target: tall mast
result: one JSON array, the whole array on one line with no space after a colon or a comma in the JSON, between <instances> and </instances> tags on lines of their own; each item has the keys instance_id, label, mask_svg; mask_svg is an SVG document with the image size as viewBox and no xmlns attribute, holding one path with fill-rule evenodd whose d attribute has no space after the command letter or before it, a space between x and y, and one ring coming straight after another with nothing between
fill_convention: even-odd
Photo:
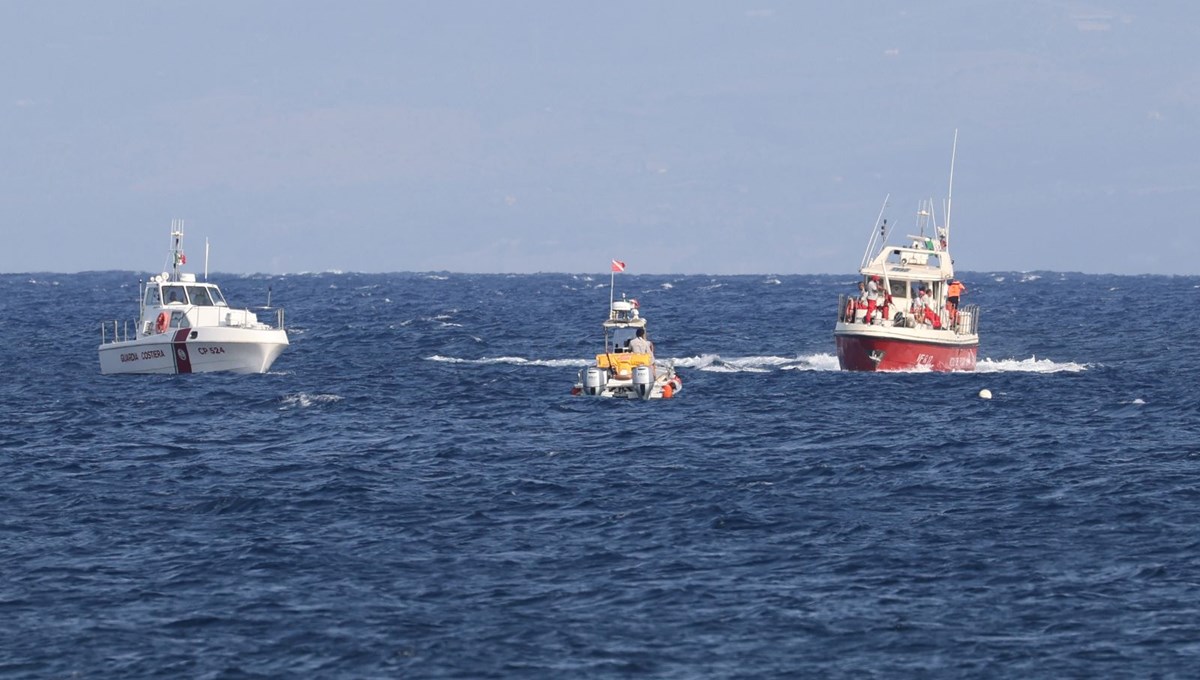
<instances>
[{"instance_id":1,"label":"tall mast","mask_svg":"<svg viewBox=\"0 0 1200 680\"><path fill-rule=\"evenodd\" d=\"M954 135L954 139L952 147L952 155L950 167L950 175L947 200L946 205L946 222L945 224L947 243L949 243L950 233L950 223L952 200L953 180L958 131L956 127Z\"/></svg>"},{"instance_id":2,"label":"tall mast","mask_svg":"<svg viewBox=\"0 0 1200 680\"><path fill-rule=\"evenodd\" d=\"M873 256L876 244L878 244L880 251L885 247L887 235L887 220L882 216L887 207L890 197L890 193L886 195L872 230L872 234L860 265L860 270L866 266Z\"/></svg>"},{"instance_id":3,"label":"tall mast","mask_svg":"<svg viewBox=\"0 0 1200 680\"><path fill-rule=\"evenodd\" d=\"M183 251L184 219L173 219L171 223L171 254L172 274L171 279L174 281L180 281L179 272L180 265L186 263L186 259Z\"/></svg>"},{"instance_id":4,"label":"tall mast","mask_svg":"<svg viewBox=\"0 0 1200 680\"><path fill-rule=\"evenodd\" d=\"M614 299L615 280L616 266L610 266L610 302L609 309L611 315L612 306Z\"/></svg>"}]
</instances>

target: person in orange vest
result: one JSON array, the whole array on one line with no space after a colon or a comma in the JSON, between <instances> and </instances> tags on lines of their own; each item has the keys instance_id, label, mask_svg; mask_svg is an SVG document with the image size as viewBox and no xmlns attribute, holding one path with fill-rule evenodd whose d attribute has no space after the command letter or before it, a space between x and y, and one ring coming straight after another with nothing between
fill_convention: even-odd
<instances>
[{"instance_id":1,"label":"person in orange vest","mask_svg":"<svg viewBox=\"0 0 1200 680\"><path fill-rule=\"evenodd\" d=\"M952 279L947 290L947 307L951 321L956 319L957 310L959 305L960 295L967 293L966 287L956 279Z\"/></svg>"}]
</instances>

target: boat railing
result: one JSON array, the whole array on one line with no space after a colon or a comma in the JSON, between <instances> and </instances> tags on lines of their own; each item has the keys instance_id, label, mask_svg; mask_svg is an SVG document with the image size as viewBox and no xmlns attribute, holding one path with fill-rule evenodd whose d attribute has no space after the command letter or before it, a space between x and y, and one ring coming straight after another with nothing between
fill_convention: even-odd
<instances>
[{"instance_id":1,"label":"boat railing","mask_svg":"<svg viewBox=\"0 0 1200 680\"><path fill-rule=\"evenodd\" d=\"M939 313L941 329L953 331L956 335L978 335L979 307L975 304L960 306L955 314L946 309L942 309ZM845 323L862 322L865 312L859 304L856 297L845 294L839 294L837 318L838 322ZM886 314L885 310L892 309L886 306L879 308L879 311ZM885 325L892 325L884 321ZM908 327L912 327L911 320ZM905 319L910 315L905 314Z\"/></svg>"},{"instance_id":2,"label":"boat railing","mask_svg":"<svg viewBox=\"0 0 1200 680\"><path fill-rule=\"evenodd\" d=\"M977 304L964 305L959 307L955 316L953 328L956 334L965 335L978 335L979 308Z\"/></svg>"},{"instance_id":3,"label":"boat railing","mask_svg":"<svg viewBox=\"0 0 1200 680\"><path fill-rule=\"evenodd\" d=\"M113 320L100 323L101 336L101 344L120 342L136 339L136 321L131 322L134 328L134 333L130 333L131 320ZM111 327L111 336L108 334Z\"/></svg>"}]
</instances>

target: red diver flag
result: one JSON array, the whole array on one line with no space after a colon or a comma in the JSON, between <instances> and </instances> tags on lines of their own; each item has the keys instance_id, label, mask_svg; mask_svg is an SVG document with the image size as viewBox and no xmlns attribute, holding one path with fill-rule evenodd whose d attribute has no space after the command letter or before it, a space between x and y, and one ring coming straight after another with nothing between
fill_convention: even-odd
<instances>
[{"instance_id":1,"label":"red diver flag","mask_svg":"<svg viewBox=\"0 0 1200 680\"><path fill-rule=\"evenodd\" d=\"M622 272L625 270L626 266L624 262L614 259L611 262L611 272Z\"/></svg>"}]
</instances>

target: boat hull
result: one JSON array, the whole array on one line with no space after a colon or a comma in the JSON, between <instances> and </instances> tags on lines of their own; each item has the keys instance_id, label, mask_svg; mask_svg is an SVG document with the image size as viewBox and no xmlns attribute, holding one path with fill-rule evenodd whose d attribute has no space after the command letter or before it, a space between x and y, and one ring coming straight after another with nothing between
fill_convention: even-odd
<instances>
[{"instance_id":1,"label":"boat hull","mask_svg":"<svg viewBox=\"0 0 1200 680\"><path fill-rule=\"evenodd\" d=\"M249 373L265 373L289 344L284 329L211 328L200 327L180 329L157 335L146 336L133 340L107 343L98 347L101 374L172 374L218 372Z\"/></svg>"},{"instance_id":2,"label":"boat hull","mask_svg":"<svg viewBox=\"0 0 1200 680\"><path fill-rule=\"evenodd\" d=\"M939 371L975 371L978 349L978 337L942 332L947 338L938 338L930 333L921 334L909 332L899 329L893 332L870 329L874 332L835 331L836 346L840 366L843 370L860 371L894 371L920 369Z\"/></svg>"}]
</instances>

